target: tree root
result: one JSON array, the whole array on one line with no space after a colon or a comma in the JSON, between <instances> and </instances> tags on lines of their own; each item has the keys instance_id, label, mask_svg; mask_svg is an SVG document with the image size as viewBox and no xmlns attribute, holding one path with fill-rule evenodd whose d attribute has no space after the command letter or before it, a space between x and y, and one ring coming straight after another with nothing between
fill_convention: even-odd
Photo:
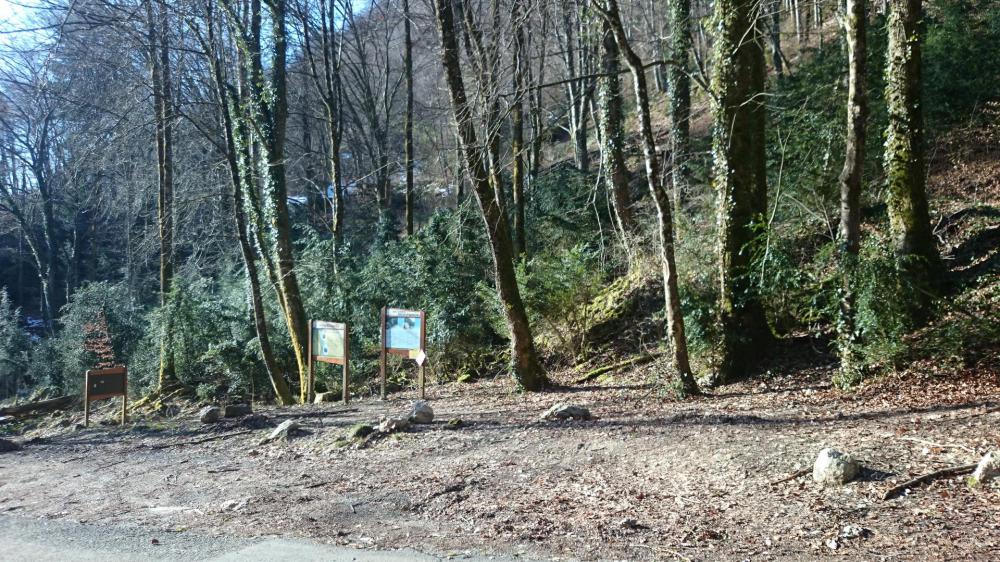
<instances>
[{"instance_id":1,"label":"tree root","mask_svg":"<svg viewBox=\"0 0 1000 562\"><path fill-rule=\"evenodd\" d=\"M604 374L621 369L626 367L635 366L646 364L651 362L664 353L653 353L640 355L618 363L601 367L588 372L572 382L577 385L585 383L595 379Z\"/></svg>"}]
</instances>

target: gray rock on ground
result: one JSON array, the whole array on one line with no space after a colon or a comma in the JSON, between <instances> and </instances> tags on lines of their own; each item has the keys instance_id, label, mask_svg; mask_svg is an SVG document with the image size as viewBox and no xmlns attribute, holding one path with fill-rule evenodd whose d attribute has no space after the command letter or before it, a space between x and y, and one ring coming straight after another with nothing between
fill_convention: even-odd
<instances>
[{"instance_id":1,"label":"gray rock on ground","mask_svg":"<svg viewBox=\"0 0 1000 562\"><path fill-rule=\"evenodd\" d=\"M819 454L813 468L813 479L818 483L831 486L845 484L856 478L860 471L860 464L851 456L831 448L824 448Z\"/></svg>"},{"instance_id":2,"label":"gray rock on ground","mask_svg":"<svg viewBox=\"0 0 1000 562\"><path fill-rule=\"evenodd\" d=\"M974 487L981 486L1000 476L1000 450L987 453L980 461L977 467L968 480L969 486Z\"/></svg>"},{"instance_id":3,"label":"gray rock on ground","mask_svg":"<svg viewBox=\"0 0 1000 562\"><path fill-rule=\"evenodd\" d=\"M224 417L227 418L241 417L252 413L252 409L250 405L246 404L234 404L230 405L227 405L224 410Z\"/></svg>"},{"instance_id":4,"label":"gray rock on ground","mask_svg":"<svg viewBox=\"0 0 1000 562\"><path fill-rule=\"evenodd\" d=\"M432 408L428 402L420 400L413 403L411 412L409 416L410 422L416 424L429 424L433 422L434 418L434 413Z\"/></svg>"},{"instance_id":5,"label":"gray rock on ground","mask_svg":"<svg viewBox=\"0 0 1000 562\"><path fill-rule=\"evenodd\" d=\"M410 424L409 418L386 418L381 421L378 428L379 432L384 433L391 433L404 430L408 428Z\"/></svg>"},{"instance_id":6,"label":"gray rock on ground","mask_svg":"<svg viewBox=\"0 0 1000 562\"><path fill-rule=\"evenodd\" d=\"M214 406L206 406L199 411L199 419L204 424L209 424L218 422L222 414L221 408Z\"/></svg>"},{"instance_id":7,"label":"gray rock on ground","mask_svg":"<svg viewBox=\"0 0 1000 562\"><path fill-rule=\"evenodd\" d=\"M267 443L279 440L287 440L300 430L300 426L296 420L286 420L276 427L268 437L263 441Z\"/></svg>"},{"instance_id":8,"label":"gray rock on ground","mask_svg":"<svg viewBox=\"0 0 1000 562\"><path fill-rule=\"evenodd\" d=\"M0 453L11 452L20 450L22 448L20 444L16 442L9 440L0 438Z\"/></svg>"},{"instance_id":9,"label":"gray rock on ground","mask_svg":"<svg viewBox=\"0 0 1000 562\"><path fill-rule=\"evenodd\" d=\"M580 420L589 420L593 419L591 412L586 407L565 403L558 403L553 406L543 414L542 418L546 420L565 420L569 419Z\"/></svg>"}]
</instances>

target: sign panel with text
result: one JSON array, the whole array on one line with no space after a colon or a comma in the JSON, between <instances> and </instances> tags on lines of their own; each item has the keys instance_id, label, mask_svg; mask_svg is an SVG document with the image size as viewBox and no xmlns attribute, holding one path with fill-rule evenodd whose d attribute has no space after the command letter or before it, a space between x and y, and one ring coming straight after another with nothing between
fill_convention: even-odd
<instances>
[{"instance_id":1,"label":"sign panel with text","mask_svg":"<svg viewBox=\"0 0 1000 562\"><path fill-rule=\"evenodd\" d=\"M415 360L419 367L419 381L421 398L425 397L424 363L426 358L426 316L424 311L395 308L382 308L381 320L382 346L380 357L381 385L381 396L384 400L386 393L386 355L391 354Z\"/></svg>"}]
</instances>

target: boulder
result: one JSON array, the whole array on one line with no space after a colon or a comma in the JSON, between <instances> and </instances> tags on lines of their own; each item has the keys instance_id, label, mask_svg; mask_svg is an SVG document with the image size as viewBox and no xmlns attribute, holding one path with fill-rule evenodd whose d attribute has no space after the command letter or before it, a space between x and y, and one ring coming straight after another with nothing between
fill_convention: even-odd
<instances>
[{"instance_id":1,"label":"boulder","mask_svg":"<svg viewBox=\"0 0 1000 562\"><path fill-rule=\"evenodd\" d=\"M851 456L831 448L824 448L819 454L813 468L813 480L824 485L843 485L854 479L860 473L860 464Z\"/></svg>"},{"instance_id":2,"label":"boulder","mask_svg":"<svg viewBox=\"0 0 1000 562\"><path fill-rule=\"evenodd\" d=\"M218 422L221 416L222 412L220 408L215 406L206 406L199 411L199 419L204 424L209 424Z\"/></svg>"},{"instance_id":3,"label":"boulder","mask_svg":"<svg viewBox=\"0 0 1000 562\"><path fill-rule=\"evenodd\" d=\"M227 405L224 410L224 418L230 418L241 417L252 413L251 405L245 404L234 404L232 405Z\"/></svg>"},{"instance_id":4,"label":"boulder","mask_svg":"<svg viewBox=\"0 0 1000 562\"><path fill-rule=\"evenodd\" d=\"M546 420L565 420L569 419L580 420L589 420L593 419L591 412L586 408L581 406L564 403L558 403L543 414L542 418Z\"/></svg>"},{"instance_id":5,"label":"boulder","mask_svg":"<svg viewBox=\"0 0 1000 562\"><path fill-rule=\"evenodd\" d=\"M1000 476L1000 450L987 453L980 461L977 467L968 480L968 484L972 487L978 487Z\"/></svg>"},{"instance_id":6,"label":"boulder","mask_svg":"<svg viewBox=\"0 0 1000 562\"><path fill-rule=\"evenodd\" d=\"M0 453L3 453L17 451L22 448L20 444L16 442L9 440L0 438Z\"/></svg>"},{"instance_id":7,"label":"boulder","mask_svg":"<svg viewBox=\"0 0 1000 562\"><path fill-rule=\"evenodd\" d=\"M429 424L433 422L434 416L433 410L429 403L425 401L414 401L411 412L409 416L409 421L415 424Z\"/></svg>"},{"instance_id":8,"label":"boulder","mask_svg":"<svg viewBox=\"0 0 1000 562\"><path fill-rule=\"evenodd\" d=\"M314 403L316 404L332 402L338 402L341 398L340 393L334 392L324 392L320 393L316 393L314 399Z\"/></svg>"},{"instance_id":9,"label":"boulder","mask_svg":"<svg viewBox=\"0 0 1000 562\"><path fill-rule=\"evenodd\" d=\"M410 424L409 418L385 418L380 423L378 429L381 433L391 433L404 430L408 428Z\"/></svg>"},{"instance_id":10,"label":"boulder","mask_svg":"<svg viewBox=\"0 0 1000 562\"><path fill-rule=\"evenodd\" d=\"M264 441L265 443L280 440L287 440L297 432L300 430L300 426L296 420L286 420L276 427L268 437Z\"/></svg>"}]
</instances>

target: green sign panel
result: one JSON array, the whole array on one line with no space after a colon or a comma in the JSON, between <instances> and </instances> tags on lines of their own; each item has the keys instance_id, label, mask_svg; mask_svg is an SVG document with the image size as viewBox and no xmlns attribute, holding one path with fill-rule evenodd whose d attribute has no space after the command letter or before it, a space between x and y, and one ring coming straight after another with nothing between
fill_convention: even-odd
<instances>
[{"instance_id":1,"label":"green sign panel","mask_svg":"<svg viewBox=\"0 0 1000 562\"><path fill-rule=\"evenodd\" d=\"M316 357L334 359L345 359L345 342L346 326L342 323L315 321L313 327L312 354Z\"/></svg>"}]
</instances>

